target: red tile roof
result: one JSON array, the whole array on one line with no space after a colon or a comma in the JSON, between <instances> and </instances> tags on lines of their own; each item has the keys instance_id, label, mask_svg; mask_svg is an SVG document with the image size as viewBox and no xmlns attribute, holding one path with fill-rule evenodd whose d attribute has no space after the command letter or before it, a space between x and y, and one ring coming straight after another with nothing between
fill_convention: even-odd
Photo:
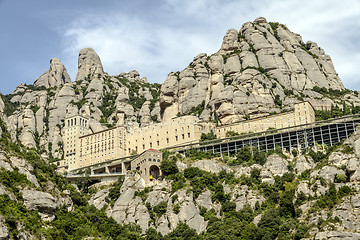
<instances>
[{"instance_id":1,"label":"red tile roof","mask_svg":"<svg viewBox=\"0 0 360 240\"><path fill-rule=\"evenodd\" d=\"M151 148L146 151L152 151L159 152L161 151Z\"/></svg>"}]
</instances>

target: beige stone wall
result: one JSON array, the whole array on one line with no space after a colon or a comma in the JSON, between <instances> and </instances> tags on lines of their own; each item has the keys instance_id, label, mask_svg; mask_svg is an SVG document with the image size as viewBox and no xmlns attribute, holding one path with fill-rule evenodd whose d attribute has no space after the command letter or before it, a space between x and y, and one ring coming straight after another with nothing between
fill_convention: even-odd
<instances>
[{"instance_id":1,"label":"beige stone wall","mask_svg":"<svg viewBox=\"0 0 360 240\"><path fill-rule=\"evenodd\" d=\"M106 161L126 156L125 150L126 148L126 137L127 135L125 127L121 126L101 131L96 133L83 136L79 138L79 151L78 166L82 167Z\"/></svg>"},{"instance_id":2,"label":"beige stone wall","mask_svg":"<svg viewBox=\"0 0 360 240\"><path fill-rule=\"evenodd\" d=\"M132 155L135 153L139 153L151 148L159 149L198 141L203 130L203 126L197 123L198 118L193 116L183 116L164 123L155 124L145 127L132 129L129 133L124 126L119 126L88 135L78 134L78 140L74 150L79 155L70 156L72 164L68 164L69 170L87 166L106 161ZM64 131L67 134L65 138L75 138L75 134L70 131Z\"/></svg>"},{"instance_id":3,"label":"beige stone wall","mask_svg":"<svg viewBox=\"0 0 360 240\"><path fill-rule=\"evenodd\" d=\"M195 142L199 140L202 130L202 126L197 123L197 118L193 116L186 116L182 117L176 118L171 121L166 122L157 124L150 125L146 127L140 128L135 129L128 134L127 143L127 153L128 155L134 152L139 153L147 149L152 148L158 149L189 143Z\"/></svg>"},{"instance_id":4,"label":"beige stone wall","mask_svg":"<svg viewBox=\"0 0 360 240\"><path fill-rule=\"evenodd\" d=\"M160 169L160 165L162 160L162 154L161 152L157 150L150 149L144 152L131 162L131 170L135 170L139 171L141 175L145 180L145 181L147 185L150 181L150 175L154 176L153 177L153 178L157 178L161 173Z\"/></svg>"},{"instance_id":5,"label":"beige stone wall","mask_svg":"<svg viewBox=\"0 0 360 240\"><path fill-rule=\"evenodd\" d=\"M77 115L66 119L65 122L63 137L64 149L64 165L66 166L67 165L69 169L74 169L79 167L78 161L79 157L79 137L88 133L88 119L85 118L81 116Z\"/></svg>"},{"instance_id":6,"label":"beige stone wall","mask_svg":"<svg viewBox=\"0 0 360 240\"><path fill-rule=\"evenodd\" d=\"M309 102L302 102L300 103L294 104L294 111L290 112L276 114L258 118L252 119L230 124L220 126L215 128L214 131L218 138L225 138L228 131L233 131L239 133L253 133L265 131L271 129L275 129L291 127L303 124L311 123L315 121L315 114L313 108Z\"/></svg>"}]
</instances>

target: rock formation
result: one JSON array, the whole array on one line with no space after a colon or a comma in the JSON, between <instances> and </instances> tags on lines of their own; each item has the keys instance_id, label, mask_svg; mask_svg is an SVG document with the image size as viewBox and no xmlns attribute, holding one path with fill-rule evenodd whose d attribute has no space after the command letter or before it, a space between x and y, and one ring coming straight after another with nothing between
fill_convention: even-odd
<instances>
[{"instance_id":1,"label":"rock formation","mask_svg":"<svg viewBox=\"0 0 360 240\"><path fill-rule=\"evenodd\" d=\"M220 50L212 55L200 54L182 71L175 73L170 73L161 88L160 104L162 115L164 120L170 119L178 115L190 114L192 108L197 108L204 100L203 107L206 109L201 117L206 120L210 117L214 119L215 113L225 122L237 120L248 114L255 116L274 111L278 112L280 107L290 108L294 102L305 100L311 100L316 106L321 104L317 98L313 99L315 92L312 91L314 86L340 90L345 89L334 68L330 57L315 43L310 41L305 44L300 35L293 33L284 25L277 23L268 23L265 18L258 18L251 22L244 23L239 31L231 29L226 32ZM274 98L278 98L282 101L281 105ZM306 96L302 93L306 91Z\"/></svg>"},{"instance_id":2,"label":"rock formation","mask_svg":"<svg viewBox=\"0 0 360 240\"><path fill-rule=\"evenodd\" d=\"M50 68L43 74L34 82L34 86L38 87L43 86L47 88L57 87L66 83L70 83L72 81L71 80L64 65L62 64L58 58L54 58L50 60Z\"/></svg>"},{"instance_id":3,"label":"rock formation","mask_svg":"<svg viewBox=\"0 0 360 240\"><path fill-rule=\"evenodd\" d=\"M104 74L103 67L100 59L96 52L91 48L85 48L80 50L78 61L78 72L76 77L76 81L78 81L83 80L87 78L91 78L99 73L100 75Z\"/></svg>"},{"instance_id":4,"label":"rock formation","mask_svg":"<svg viewBox=\"0 0 360 240\"><path fill-rule=\"evenodd\" d=\"M4 111L5 106L3 101L1 97L0 100L0 115L2 115Z\"/></svg>"},{"instance_id":5,"label":"rock formation","mask_svg":"<svg viewBox=\"0 0 360 240\"><path fill-rule=\"evenodd\" d=\"M63 158L62 139L64 118L79 114L90 118L90 127L94 132L116 124L116 113L124 113L124 124L129 128L148 125L156 121L165 121L177 116L191 114L205 120L218 119L223 123L264 115L268 113L291 110L293 103L308 100L318 109L339 105L360 105L360 99L357 92L345 89L337 75L330 58L316 43L309 41L305 43L299 35L290 31L285 25L267 22L265 18L257 18L252 22L244 23L240 30L231 29L226 32L219 51L211 55L201 53L182 71L169 74L163 85L151 84L135 70L111 76L104 72L99 56L90 48L82 49L79 54L77 81L71 82L64 66L55 58L51 60L49 69L35 81L34 85L20 84L13 93L0 99L0 116L7 125L14 142L37 149L46 159L54 160ZM360 131L358 130L342 145L331 152L324 162L316 162L308 155L291 156L272 153L263 166L256 164L229 166L224 158L184 161L176 161L182 177L186 168L191 167L219 176L226 174L237 181L230 183L222 179L216 189L223 189L223 196L237 212L247 207L257 214L252 221L254 229L261 221L263 215L269 207L266 192L272 187L286 186L281 190L277 189L273 193L278 198L286 188L293 188L295 196L293 202L296 206L296 220L309 226L309 239L359 239L360 199L359 191L360 171ZM174 180L162 179L154 188L144 188L145 181L135 172L127 176L119 191L114 193L113 186L97 189L94 185L89 194L89 203L121 224L134 223L140 226L142 233L152 228L165 235L173 231L183 222L199 233L206 231L211 223L207 214L214 212L212 217L221 218L225 216L222 204L214 196L214 188L203 187L195 195L193 183L183 177L184 187L173 191ZM30 211L38 211L43 221L53 221L55 211L65 204L69 212L73 206L70 196L79 201L75 186L61 192L57 186L59 180L54 173L50 178L44 178L45 171L51 168L39 168L38 162L31 162L22 158L23 154L9 154L9 149L0 149L0 172L21 174L24 185L15 190L6 185L6 181L0 183L0 193L8 196L11 201L21 204ZM341 198L331 209L314 209L317 201L328 194L332 185L337 190L348 186L352 193ZM30 238L20 223L16 227L19 236L12 236L5 219L0 215L0 238ZM37 159L36 151L30 150L25 156ZM153 212L160 205L166 210L160 215ZM279 179L293 176L293 180L279 183ZM339 91L341 96L333 96L325 91ZM7 136L5 128L0 128L1 136ZM118 195L111 203L109 196ZM289 232L296 232L292 227ZM253 175L257 170L258 176Z\"/></svg>"}]
</instances>

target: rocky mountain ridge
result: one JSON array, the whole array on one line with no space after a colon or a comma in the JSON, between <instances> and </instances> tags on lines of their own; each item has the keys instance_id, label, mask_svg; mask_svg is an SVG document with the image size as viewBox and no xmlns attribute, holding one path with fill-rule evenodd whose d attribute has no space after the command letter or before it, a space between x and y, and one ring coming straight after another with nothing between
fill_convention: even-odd
<instances>
[{"instance_id":1,"label":"rocky mountain ridge","mask_svg":"<svg viewBox=\"0 0 360 240\"><path fill-rule=\"evenodd\" d=\"M113 126L116 121L116 112L125 112L126 122L133 127L145 126L160 118L158 100L160 88L160 84L149 84L145 78L141 78L138 72L121 73L116 76L110 76L103 71L100 59L93 49L86 48L79 52L79 69L76 80L71 82L66 69L58 59L51 59L50 68L31 85L20 84L12 94L7 95L2 98L3 107L8 125L14 137L27 147L34 147L49 153L49 157L62 159L62 128L66 117L79 114L92 118L90 125L92 131L98 131Z\"/></svg>"},{"instance_id":2,"label":"rocky mountain ridge","mask_svg":"<svg viewBox=\"0 0 360 240\"><path fill-rule=\"evenodd\" d=\"M268 154L258 153L251 155L249 148L241 149L236 156L224 157L189 151L186 156L171 154L163 160L162 169L164 176L156 186L145 188L144 181L137 172L130 173L124 178L113 184L93 184L85 178L76 185L67 185L64 178L55 173L55 167L44 161L62 158L62 128L65 117L81 113L92 118L91 129L95 131L113 124L116 111L125 112L127 126L147 125L155 121L164 121L179 115L194 114L205 120L218 118L223 122L256 116L263 114L289 110L294 102L309 100L315 107L339 105L345 114L346 106L358 106L360 102L358 92L346 90L337 76L330 59L314 42L303 43L300 36L289 31L284 25L266 22L262 17L245 24L239 31L232 29L226 33L220 51L210 56L201 53L182 72L170 73L164 84L151 84L136 71L110 76L104 71L99 56L90 48L81 50L79 56L79 70L75 82L70 82L66 69L57 58L51 60L49 69L31 85L20 84L13 93L0 98L0 239L82 239L87 237L115 239L120 237L138 239L144 238L161 239L226 239L360 239L360 196L359 192L360 170L360 133L359 129L345 142L336 146L327 146L324 151L305 150L294 155L277 150Z\"/></svg>"},{"instance_id":3,"label":"rocky mountain ridge","mask_svg":"<svg viewBox=\"0 0 360 240\"><path fill-rule=\"evenodd\" d=\"M202 102L204 110L201 115L202 119L214 118L215 113L226 122L228 120L234 121L246 115L258 116L291 108L292 103L307 100L320 109L328 107L336 103L333 99L323 96L313 89L316 87L343 91L344 87L335 70L330 57L316 43L309 41L305 44L300 35L292 32L283 24L267 22L265 18L260 17L251 22L244 23L239 31L232 29L227 31L219 51L209 56L204 53L200 54L182 71L170 74L163 84L161 89L160 104L164 119L169 119L177 115L187 115ZM355 93L356 103L358 104L358 93Z\"/></svg>"},{"instance_id":4,"label":"rocky mountain ridge","mask_svg":"<svg viewBox=\"0 0 360 240\"><path fill-rule=\"evenodd\" d=\"M63 154L62 145L62 129L65 117L79 114L91 117L91 131L97 131L112 126L116 120L116 112L125 112L125 123L131 128L148 125L154 122L165 121L175 117L190 114L199 116L203 120L219 120L222 124L278 112L292 110L293 103L308 100L316 109L329 109L333 106L360 106L359 92L346 90L337 75L329 56L313 42L304 43L299 35L291 32L285 25L267 22L264 18L258 18L253 22L244 23L239 31L232 29L228 30L219 51L211 55L199 54L182 72L170 73L162 85L148 83L145 77L141 78L137 71L111 76L104 72L100 58L92 48L82 49L79 54L77 79L72 83L65 68L58 58L51 59L49 69L31 85L20 84L12 93L1 97L5 104L3 108L9 128L13 136L26 146L38 148L51 159L61 159Z\"/></svg>"}]
</instances>

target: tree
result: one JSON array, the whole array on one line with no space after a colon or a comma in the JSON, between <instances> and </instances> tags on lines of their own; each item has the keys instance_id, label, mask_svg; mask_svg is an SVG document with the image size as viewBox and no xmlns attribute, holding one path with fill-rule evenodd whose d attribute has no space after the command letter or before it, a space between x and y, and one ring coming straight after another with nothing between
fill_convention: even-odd
<instances>
[{"instance_id":1,"label":"tree","mask_svg":"<svg viewBox=\"0 0 360 240\"><path fill-rule=\"evenodd\" d=\"M244 162L250 162L248 161L252 160L252 155L251 150L249 146L243 146L245 147L241 148L237 154L237 157L235 161L234 162L235 165L240 164Z\"/></svg>"},{"instance_id":2,"label":"tree","mask_svg":"<svg viewBox=\"0 0 360 240\"><path fill-rule=\"evenodd\" d=\"M213 131L211 130L208 134L204 133L201 134L201 138L200 141L207 141L212 140L217 138Z\"/></svg>"},{"instance_id":3,"label":"tree","mask_svg":"<svg viewBox=\"0 0 360 240\"><path fill-rule=\"evenodd\" d=\"M274 101L275 105L278 105L281 109L282 105L282 100L281 100L279 95L275 95Z\"/></svg>"},{"instance_id":4,"label":"tree","mask_svg":"<svg viewBox=\"0 0 360 240\"><path fill-rule=\"evenodd\" d=\"M163 175L167 176L173 174L175 174L179 172L179 170L176 164L176 161L172 160L162 160L160 166L161 172L162 170Z\"/></svg>"},{"instance_id":5,"label":"tree","mask_svg":"<svg viewBox=\"0 0 360 240\"><path fill-rule=\"evenodd\" d=\"M256 147L253 152L253 156L254 162L258 164L263 165L266 163L267 158L266 157L266 153L264 152L260 152Z\"/></svg>"},{"instance_id":6,"label":"tree","mask_svg":"<svg viewBox=\"0 0 360 240\"><path fill-rule=\"evenodd\" d=\"M227 131L226 133L226 137L231 137L240 135L238 134L240 133L233 131Z\"/></svg>"},{"instance_id":7,"label":"tree","mask_svg":"<svg viewBox=\"0 0 360 240\"><path fill-rule=\"evenodd\" d=\"M251 174L250 172L252 180L256 181L258 183L262 182L260 180L260 174L261 170L258 168L254 168L251 170Z\"/></svg>"}]
</instances>

